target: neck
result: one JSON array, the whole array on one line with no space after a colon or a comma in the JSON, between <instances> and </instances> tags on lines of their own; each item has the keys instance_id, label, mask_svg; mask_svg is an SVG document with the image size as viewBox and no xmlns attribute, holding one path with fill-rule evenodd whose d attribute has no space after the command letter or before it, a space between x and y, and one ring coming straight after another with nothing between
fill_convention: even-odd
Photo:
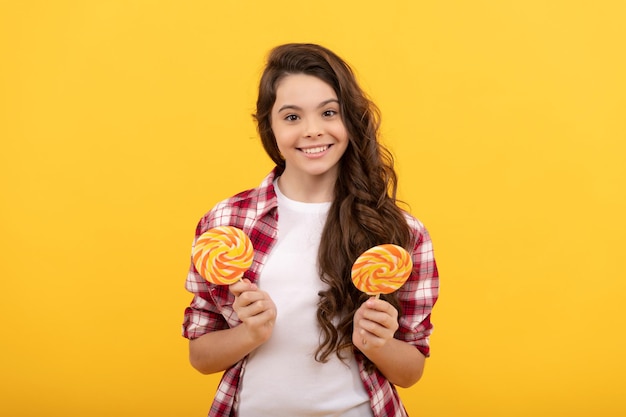
<instances>
[{"instance_id":1,"label":"neck","mask_svg":"<svg viewBox=\"0 0 626 417\"><path fill-rule=\"evenodd\" d=\"M299 178L294 178L284 173L278 178L278 185L282 193L291 200L309 203L320 203L333 201L334 193L335 178L327 176Z\"/></svg>"}]
</instances>

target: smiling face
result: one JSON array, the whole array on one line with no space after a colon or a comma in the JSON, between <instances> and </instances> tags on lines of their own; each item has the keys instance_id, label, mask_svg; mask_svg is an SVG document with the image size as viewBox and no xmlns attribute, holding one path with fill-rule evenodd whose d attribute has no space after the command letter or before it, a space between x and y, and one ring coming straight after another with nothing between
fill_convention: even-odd
<instances>
[{"instance_id":1,"label":"smiling face","mask_svg":"<svg viewBox=\"0 0 626 417\"><path fill-rule=\"evenodd\" d=\"M340 104L332 87L317 77L303 74L293 74L285 77L279 82L276 91L276 98L271 113L271 126L279 149L285 160L285 169L282 175L289 183L312 184L319 183L334 184L337 177L339 168L338 164L348 145L348 135L340 113Z\"/></svg>"}]
</instances>

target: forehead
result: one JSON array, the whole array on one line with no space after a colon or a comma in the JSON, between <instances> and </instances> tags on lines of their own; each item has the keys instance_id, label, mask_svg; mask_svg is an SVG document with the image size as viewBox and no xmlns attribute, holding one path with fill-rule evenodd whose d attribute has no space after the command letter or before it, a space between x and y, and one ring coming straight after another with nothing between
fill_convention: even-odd
<instances>
[{"instance_id":1,"label":"forehead","mask_svg":"<svg viewBox=\"0 0 626 417\"><path fill-rule=\"evenodd\" d=\"M318 99L321 101L332 98L337 99L336 94L332 86L321 79L314 76L303 74L291 74L284 77L277 83L276 92L276 102L290 101L305 101Z\"/></svg>"}]
</instances>

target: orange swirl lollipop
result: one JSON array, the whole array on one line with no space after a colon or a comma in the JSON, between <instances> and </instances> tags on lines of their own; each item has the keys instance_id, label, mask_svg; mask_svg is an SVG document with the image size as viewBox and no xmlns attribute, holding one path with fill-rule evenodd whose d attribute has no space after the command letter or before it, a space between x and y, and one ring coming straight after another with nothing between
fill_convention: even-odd
<instances>
[{"instance_id":1,"label":"orange swirl lollipop","mask_svg":"<svg viewBox=\"0 0 626 417\"><path fill-rule=\"evenodd\" d=\"M193 262L197 270L208 282L219 285L229 285L241 279L244 272L248 270L252 263L254 253L252 244L249 238L241 229L230 226L221 226L211 229L202 234L196 241L192 254Z\"/></svg>"},{"instance_id":2,"label":"orange swirl lollipop","mask_svg":"<svg viewBox=\"0 0 626 417\"><path fill-rule=\"evenodd\" d=\"M383 244L371 248L366 251L357 258L352 267L351 274L354 285L361 291L371 295L388 294L393 292L400 288L406 281L410 275L413 267L412 261L408 252L403 248L399 246L391 244Z\"/></svg>"}]
</instances>

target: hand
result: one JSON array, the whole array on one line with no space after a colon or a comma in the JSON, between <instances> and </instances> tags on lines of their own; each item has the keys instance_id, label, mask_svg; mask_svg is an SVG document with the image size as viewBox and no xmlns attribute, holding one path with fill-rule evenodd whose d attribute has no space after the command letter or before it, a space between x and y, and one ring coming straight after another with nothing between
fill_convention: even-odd
<instances>
[{"instance_id":1,"label":"hand","mask_svg":"<svg viewBox=\"0 0 626 417\"><path fill-rule=\"evenodd\" d=\"M266 292L260 290L256 284L251 283L247 278L229 286L229 290L235 297L233 307L251 339L256 344L261 344L267 341L271 336L276 316L276 308L274 302Z\"/></svg>"},{"instance_id":2,"label":"hand","mask_svg":"<svg viewBox=\"0 0 626 417\"><path fill-rule=\"evenodd\" d=\"M364 353L370 350L382 348L392 339L399 326L398 321L398 312L392 305L385 301L371 296L365 303L363 303L355 313L353 321L353 331L352 340L354 345Z\"/></svg>"}]
</instances>

